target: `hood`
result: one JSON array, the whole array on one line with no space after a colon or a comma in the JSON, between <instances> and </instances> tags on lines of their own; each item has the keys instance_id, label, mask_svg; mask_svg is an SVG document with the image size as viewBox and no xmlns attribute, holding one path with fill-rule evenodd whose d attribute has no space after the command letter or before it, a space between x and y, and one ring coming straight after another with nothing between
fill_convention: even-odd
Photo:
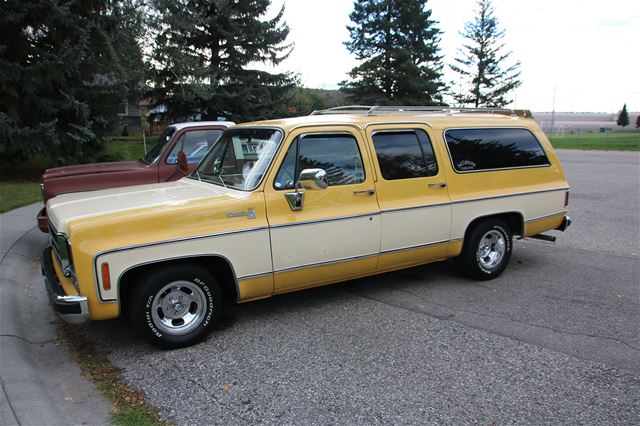
<instances>
[{"instance_id":1,"label":"hood","mask_svg":"<svg viewBox=\"0 0 640 426\"><path fill-rule=\"evenodd\" d=\"M94 163L59 167L45 170L42 176L42 180L43 182L49 179L82 175L89 174L93 174L117 172L129 171L145 167L146 165L142 161L135 161L110 162L100 163Z\"/></svg>"},{"instance_id":2,"label":"hood","mask_svg":"<svg viewBox=\"0 0 640 426\"><path fill-rule=\"evenodd\" d=\"M237 199L247 197L250 193L226 188L209 183L201 182L187 178L172 182L125 187L94 191L64 194L54 197L47 202L47 212L49 220L57 232L67 234L69 225L73 221L117 213L152 208L167 209L200 200L209 201L231 202Z\"/></svg>"}]
</instances>

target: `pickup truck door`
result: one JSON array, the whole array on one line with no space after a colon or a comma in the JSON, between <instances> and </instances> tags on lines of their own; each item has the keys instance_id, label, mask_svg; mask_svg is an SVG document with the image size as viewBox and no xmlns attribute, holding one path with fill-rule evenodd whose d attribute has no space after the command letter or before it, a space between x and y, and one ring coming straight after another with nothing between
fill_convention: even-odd
<instances>
[{"instance_id":1,"label":"pickup truck door","mask_svg":"<svg viewBox=\"0 0 640 426\"><path fill-rule=\"evenodd\" d=\"M367 136L372 143L374 160L377 176L376 188L381 214L381 252L378 265L379 269L389 269L412 265L447 257L449 246L451 219L451 208L444 168L431 131L427 126L420 124L374 125L367 128Z\"/></svg>"},{"instance_id":2,"label":"pickup truck door","mask_svg":"<svg viewBox=\"0 0 640 426\"><path fill-rule=\"evenodd\" d=\"M375 193L374 176L369 155L360 132L348 126L340 127L332 126L330 133L321 127L301 129L293 132L289 135L270 178L265 187L265 195L271 239L275 294L343 280L371 273L375 269L380 247L380 215ZM295 187L296 177L305 169L323 169L327 175L328 187L324 189L301 189L302 204L300 210L294 210L286 197L297 192Z\"/></svg>"},{"instance_id":3,"label":"pickup truck door","mask_svg":"<svg viewBox=\"0 0 640 426\"><path fill-rule=\"evenodd\" d=\"M189 167L189 172L191 172L222 134L224 129L223 127L205 128L207 127L194 127L183 131L173 137L173 141L165 150L165 154L160 159L158 163L158 174L159 182L172 181L184 177L184 173L179 170L178 165L178 152L183 151L186 155Z\"/></svg>"}]
</instances>

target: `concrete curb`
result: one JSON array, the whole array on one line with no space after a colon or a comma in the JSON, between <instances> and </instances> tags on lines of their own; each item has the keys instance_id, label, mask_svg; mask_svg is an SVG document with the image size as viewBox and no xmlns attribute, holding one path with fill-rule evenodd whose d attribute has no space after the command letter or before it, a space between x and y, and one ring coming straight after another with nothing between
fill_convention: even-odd
<instances>
[{"instance_id":1,"label":"concrete curb","mask_svg":"<svg viewBox=\"0 0 640 426\"><path fill-rule=\"evenodd\" d=\"M35 227L35 216L42 205L38 203L11 211L0 215L0 388L0 425L111 424L110 406L98 393L92 384L83 377L79 368L70 357L67 349L56 341L55 324L55 315L49 305L40 270L40 256L48 238Z\"/></svg>"}]
</instances>

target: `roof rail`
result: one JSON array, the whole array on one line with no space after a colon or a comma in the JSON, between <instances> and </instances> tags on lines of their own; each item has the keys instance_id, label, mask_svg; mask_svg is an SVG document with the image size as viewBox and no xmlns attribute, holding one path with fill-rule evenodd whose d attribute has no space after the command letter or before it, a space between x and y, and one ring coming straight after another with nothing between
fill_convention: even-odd
<instances>
[{"instance_id":1,"label":"roof rail","mask_svg":"<svg viewBox=\"0 0 640 426\"><path fill-rule=\"evenodd\" d=\"M364 114L368 116L372 116L380 114L433 114L437 113L452 114L473 113L494 114L527 118L532 118L531 110L519 109L491 108L471 108L443 106L385 106L377 105L373 106L353 105L348 106L343 106L320 110L313 111L311 115L351 114Z\"/></svg>"}]
</instances>

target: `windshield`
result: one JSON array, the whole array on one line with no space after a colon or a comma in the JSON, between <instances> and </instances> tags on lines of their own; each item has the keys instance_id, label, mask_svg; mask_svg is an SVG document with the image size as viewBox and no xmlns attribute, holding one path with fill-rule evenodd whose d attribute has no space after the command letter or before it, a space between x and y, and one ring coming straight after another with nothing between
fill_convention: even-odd
<instances>
[{"instance_id":1,"label":"windshield","mask_svg":"<svg viewBox=\"0 0 640 426\"><path fill-rule=\"evenodd\" d=\"M253 190L259 185L273 158L282 140L282 133L275 129L237 129L225 131L219 140L190 176L192 178L239 190Z\"/></svg>"},{"instance_id":2,"label":"windshield","mask_svg":"<svg viewBox=\"0 0 640 426\"><path fill-rule=\"evenodd\" d=\"M164 147L168 144L171 138L176 131L175 127L170 127L160 136L159 136L156 142L151 149L149 149L145 155L141 160L148 164L152 164L156 161L163 151Z\"/></svg>"}]
</instances>

